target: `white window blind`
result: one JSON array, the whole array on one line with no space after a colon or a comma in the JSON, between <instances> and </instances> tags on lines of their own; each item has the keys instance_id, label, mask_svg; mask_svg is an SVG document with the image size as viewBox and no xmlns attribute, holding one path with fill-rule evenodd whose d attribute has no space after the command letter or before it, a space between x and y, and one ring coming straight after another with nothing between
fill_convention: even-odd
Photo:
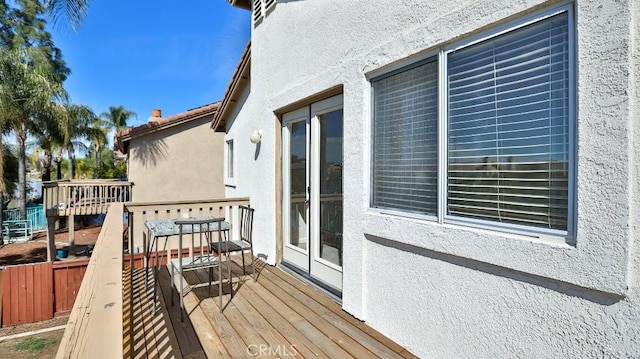
<instances>
[{"instance_id":1,"label":"white window blind","mask_svg":"<svg viewBox=\"0 0 640 359\"><path fill-rule=\"evenodd\" d=\"M437 61L431 61L379 78L372 81L374 93L373 159L372 170L372 207L377 208L400 210L422 214L436 215L437 211L438 107L438 68Z\"/></svg>"},{"instance_id":2,"label":"white window blind","mask_svg":"<svg viewBox=\"0 0 640 359\"><path fill-rule=\"evenodd\" d=\"M566 12L491 39L448 54L447 62L448 96L448 152L447 211L449 215L562 230L567 230L570 152L569 147L569 55L568 17Z\"/></svg>"}]
</instances>

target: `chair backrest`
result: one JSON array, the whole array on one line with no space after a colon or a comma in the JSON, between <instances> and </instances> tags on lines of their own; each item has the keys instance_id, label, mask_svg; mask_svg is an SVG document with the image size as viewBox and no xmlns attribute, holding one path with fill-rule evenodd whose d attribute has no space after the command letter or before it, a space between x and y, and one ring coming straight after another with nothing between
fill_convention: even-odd
<instances>
[{"instance_id":1,"label":"chair backrest","mask_svg":"<svg viewBox=\"0 0 640 359\"><path fill-rule=\"evenodd\" d=\"M252 243L252 235L253 217L255 209L248 206L243 206L239 206L240 212L240 235L241 239L249 243Z\"/></svg>"},{"instance_id":2,"label":"chair backrest","mask_svg":"<svg viewBox=\"0 0 640 359\"><path fill-rule=\"evenodd\" d=\"M197 248L200 253L204 253L205 250L209 250L211 243L216 240L211 236L206 236L205 233L217 232L217 241L220 249L222 245L222 235L221 226L225 218L186 218L176 219L174 223L178 226L180 235L184 233L189 235L191 238L190 257ZM183 242L183 247L190 244ZM193 242L197 238L199 242Z\"/></svg>"}]
</instances>

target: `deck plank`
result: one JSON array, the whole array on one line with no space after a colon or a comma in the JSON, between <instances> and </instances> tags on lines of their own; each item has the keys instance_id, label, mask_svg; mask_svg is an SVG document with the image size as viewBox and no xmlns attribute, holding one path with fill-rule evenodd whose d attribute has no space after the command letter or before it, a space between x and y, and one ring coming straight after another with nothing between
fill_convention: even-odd
<instances>
[{"instance_id":1,"label":"deck plank","mask_svg":"<svg viewBox=\"0 0 640 359\"><path fill-rule=\"evenodd\" d=\"M370 357L374 354L368 350L366 346L360 343L342 331L336 329L335 325L333 324L316 311L308 306L315 303L313 300L307 300L307 297L301 292L297 291L289 292L280 287L276 282L282 282L278 277L269 276L269 271L263 271L264 275L261 279L261 285L270 292L277 297L282 297L286 295L292 297L287 301L287 305L303 317L317 329L351 355L357 358ZM370 345L367 340L366 345Z\"/></svg>"},{"instance_id":2,"label":"deck plank","mask_svg":"<svg viewBox=\"0 0 640 359\"><path fill-rule=\"evenodd\" d=\"M249 350L252 340L257 340L259 344L262 340L256 338L256 333L249 331L236 331L237 326L235 322L232 326L233 315L219 313L218 305L213 302L213 298L202 301L201 305L209 320L216 332L223 342L225 347L232 357L236 358L249 356ZM224 309L228 312L234 312L234 310L227 307Z\"/></svg>"},{"instance_id":3,"label":"deck plank","mask_svg":"<svg viewBox=\"0 0 640 359\"><path fill-rule=\"evenodd\" d=\"M241 313L251 327L257 331L267 345L265 348L282 348L290 351L293 350L297 353L300 353L303 357L326 358L320 350L312 351L305 345L299 345L281 334L277 329L270 324L268 320L259 313L251 304L243 294L233 298L233 304ZM251 352L255 354L253 350L257 348L250 348ZM259 353L262 348L258 347Z\"/></svg>"},{"instance_id":4,"label":"deck plank","mask_svg":"<svg viewBox=\"0 0 640 359\"><path fill-rule=\"evenodd\" d=\"M269 303L265 302L262 296L254 294L256 293L252 291L246 294L251 297L251 304L264 318L272 327L277 329L282 336L286 338L290 343L296 347L299 352L307 352L311 354L305 357L319 357L328 358L332 357L323 352L321 348L316 345L317 343L304 336L295 326L277 311L273 309Z\"/></svg>"},{"instance_id":5,"label":"deck plank","mask_svg":"<svg viewBox=\"0 0 640 359\"><path fill-rule=\"evenodd\" d=\"M124 358L140 358L144 357L175 358L182 357L177 340L170 321L168 321L168 311L161 297L157 315L152 317L152 303L144 293L144 282L142 270L138 269L131 271L127 269L124 273L125 279L125 286L123 295L126 299L123 313L124 327ZM131 296L132 285L135 289L133 294L138 294ZM130 350L133 343L134 351Z\"/></svg>"},{"instance_id":6,"label":"deck plank","mask_svg":"<svg viewBox=\"0 0 640 359\"><path fill-rule=\"evenodd\" d=\"M191 295L187 294L184 299L185 310L184 317L184 321L180 321L180 309L178 293L174 291L174 305L171 305L171 291L169 270L168 266L161 266L160 269L158 282L161 295L162 295L178 340L183 357L197 355L202 352L208 357L212 358L225 357L230 357L224 348L223 344L217 336L213 334L210 324L206 322L206 315L199 306L197 300Z\"/></svg>"},{"instance_id":7,"label":"deck plank","mask_svg":"<svg viewBox=\"0 0 640 359\"><path fill-rule=\"evenodd\" d=\"M232 282L231 287L227 282L223 286L223 313L219 312L218 301L217 272L215 270L211 292L208 291L208 273L202 270L185 273L185 279L188 284L184 298L185 308L184 322L180 322L180 311L177 292L174 292L175 305L171 307L170 298L171 289L168 268L164 265L160 271L159 286L161 290L160 313L166 313L167 321L175 333L178 357L189 358L284 357L293 356L307 358L363 358L376 357L383 358L416 357L400 346L342 310L340 304L317 289L276 267L272 267L259 260L256 266L258 281L254 283L251 273L251 267L247 266L247 274L243 273L241 257L234 256ZM166 346L161 338L154 338L145 346L153 357L168 357L161 350ZM151 334L158 335L161 327L153 318L150 322L138 325ZM234 295L232 299L229 295L232 288ZM226 280L227 272L223 270L223 276Z\"/></svg>"},{"instance_id":8,"label":"deck plank","mask_svg":"<svg viewBox=\"0 0 640 359\"><path fill-rule=\"evenodd\" d=\"M273 312L272 308L263 300L252 291L243 290L238 292L242 295L233 298L234 303L240 301L239 297L243 298L244 302L240 302L240 305L246 304L244 313L249 314L256 313L256 316L252 316L252 320L258 324L262 328L274 328L274 332L265 335L272 335L286 339L284 341L271 346L266 349L281 350L288 350L289 354L292 350L306 357L319 358L329 358L314 342L299 334L294 326L277 313ZM257 285L250 276L245 276L240 265L236 262L232 262L233 264L232 270L236 279L237 284L242 285ZM285 303L288 298L281 298ZM263 317L261 321L257 316ZM263 261L262 266L266 265Z\"/></svg>"},{"instance_id":9,"label":"deck plank","mask_svg":"<svg viewBox=\"0 0 640 359\"><path fill-rule=\"evenodd\" d=\"M335 358L351 358L352 356L315 327L307 320L288 305L291 297L286 297L279 298L261 285L252 285L250 284L246 286L251 289L258 296L266 302L272 310L276 311L302 335L312 342L317 344L320 349L330 357Z\"/></svg>"},{"instance_id":10,"label":"deck plank","mask_svg":"<svg viewBox=\"0 0 640 359\"><path fill-rule=\"evenodd\" d=\"M364 347L371 352L368 355L374 354L379 357L384 358L402 358L402 356L358 328L351 320L347 321L326 306L321 304L311 296L305 293L273 273L269 270L262 272L263 278L268 283L262 282L263 285L267 286L269 281L279 287L278 291L283 291L289 294L300 302L306 308L311 310L332 325L335 327L328 330L333 330L338 329L348 337ZM353 353L358 356L363 353ZM348 349L350 344L346 343ZM273 290L275 294L276 289Z\"/></svg>"},{"instance_id":11,"label":"deck plank","mask_svg":"<svg viewBox=\"0 0 640 359\"><path fill-rule=\"evenodd\" d=\"M287 283L291 285L295 288L311 297L326 308L330 310L343 320L345 320L359 329L375 340L389 348L396 353L405 358L417 358L401 346L387 337L378 332L361 321L355 318L341 309L340 305L331 298L327 296L308 284L301 281L290 274L280 269L274 270L270 268L269 273L277 276Z\"/></svg>"}]
</instances>

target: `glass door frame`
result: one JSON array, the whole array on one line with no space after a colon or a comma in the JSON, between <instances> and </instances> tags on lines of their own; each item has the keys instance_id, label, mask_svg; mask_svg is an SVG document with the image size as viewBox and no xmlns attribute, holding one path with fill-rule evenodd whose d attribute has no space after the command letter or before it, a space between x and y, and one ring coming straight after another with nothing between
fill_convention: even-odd
<instances>
[{"instance_id":1,"label":"glass door frame","mask_svg":"<svg viewBox=\"0 0 640 359\"><path fill-rule=\"evenodd\" d=\"M291 168L290 164L291 148L291 140L290 125L297 123L304 123L306 128L305 144L307 157L306 159L305 178L307 191L306 192L305 203L308 204L310 200L309 185L309 154L310 150L309 146L310 134L309 107L307 106L300 109L283 114L282 133L282 158L283 176L282 180L283 186L282 197L283 205L282 212L283 254L283 259L293 264L303 270L309 272L309 245L310 241L309 230L309 205L306 206L305 218L307 219L306 231L307 245L305 249L295 245L291 244Z\"/></svg>"},{"instance_id":2,"label":"glass door frame","mask_svg":"<svg viewBox=\"0 0 640 359\"><path fill-rule=\"evenodd\" d=\"M342 266L320 258L320 247L321 243L320 224L320 125L319 116L335 111L343 109L343 98L341 94L311 104L282 115L282 184L282 204L283 261L294 265L300 271L307 274L311 279L317 280L335 290L342 292ZM290 147L291 143L290 124L302 122L306 122L306 175L307 192L306 199L308 205L306 209L308 246L304 250L290 243L291 237L291 184Z\"/></svg>"},{"instance_id":3,"label":"glass door frame","mask_svg":"<svg viewBox=\"0 0 640 359\"><path fill-rule=\"evenodd\" d=\"M310 235L310 275L329 285L334 288L342 290L342 266L331 262L320 257L321 236L320 177L320 160L321 132L319 116L343 109L343 103L342 94L314 103L310 106L311 110L311 151L309 163L310 167L311 186L310 191L310 215L309 219Z\"/></svg>"}]
</instances>

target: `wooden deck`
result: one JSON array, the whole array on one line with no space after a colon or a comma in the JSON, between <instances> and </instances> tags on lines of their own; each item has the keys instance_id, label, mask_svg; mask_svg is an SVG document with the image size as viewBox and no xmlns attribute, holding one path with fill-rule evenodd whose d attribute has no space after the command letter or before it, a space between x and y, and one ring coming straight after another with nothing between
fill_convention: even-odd
<instances>
[{"instance_id":1,"label":"wooden deck","mask_svg":"<svg viewBox=\"0 0 640 359\"><path fill-rule=\"evenodd\" d=\"M175 306L170 305L169 271L163 266L159 278L161 292L158 311L154 317L151 313L152 303L144 293L143 270L125 271L124 290L124 358L150 358L252 358L256 357L341 358L415 358L408 351L343 311L338 303L313 287L276 268L263 264L257 265L258 280L255 284L250 275L242 275L241 258L236 256L234 260L233 299L229 297L230 286L224 284L223 313L219 313L217 293L219 289L212 284L210 297L207 288L207 273L190 272L185 275L186 281L193 287L185 297L185 321L181 322L177 293L174 291Z\"/></svg>"}]
</instances>

